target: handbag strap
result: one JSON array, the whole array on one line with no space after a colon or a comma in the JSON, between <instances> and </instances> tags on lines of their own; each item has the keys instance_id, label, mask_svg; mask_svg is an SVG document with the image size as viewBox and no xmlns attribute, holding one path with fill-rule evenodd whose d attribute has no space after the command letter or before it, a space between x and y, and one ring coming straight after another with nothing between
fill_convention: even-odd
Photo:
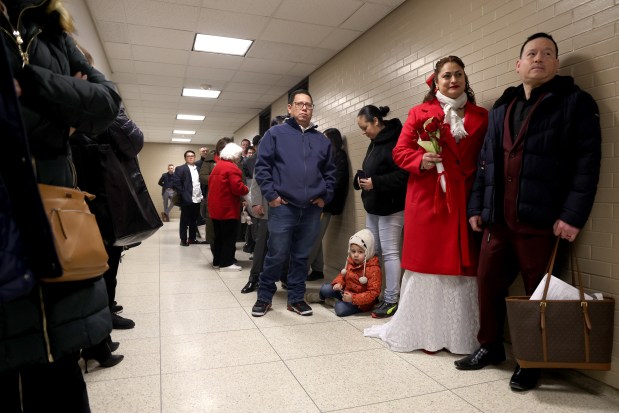
<instances>
[{"instance_id":1,"label":"handbag strap","mask_svg":"<svg viewBox=\"0 0 619 413\"><path fill-rule=\"evenodd\" d=\"M585 298L584 288L582 279L582 275L579 267L578 260L576 256L573 248L570 243L570 251L569 251L571 263L572 285L579 289L580 300L584 318L586 329L586 333L592 329L590 318L588 312L588 304ZM575 279L574 274L575 272L578 280L578 287L574 283Z\"/></svg>"},{"instance_id":2,"label":"handbag strap","mask_svg":"<svg viewBox=\"0 0 619 413\"><path fill-rule=\"evenodd\" d=\"M540 305L545 305L551 277L558 249L560 239L561 238L557 237L549 261L546 271L546 280L544 289L543 294Z\"/></svg>"}]
</instances>

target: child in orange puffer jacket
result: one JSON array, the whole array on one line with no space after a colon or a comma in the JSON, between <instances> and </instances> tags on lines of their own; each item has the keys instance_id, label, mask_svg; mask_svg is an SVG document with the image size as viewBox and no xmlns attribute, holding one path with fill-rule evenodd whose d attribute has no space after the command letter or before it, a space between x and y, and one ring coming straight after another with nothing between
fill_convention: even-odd
<instances>
[{"instance_id":1,"label":"child in orange puffer jacket","mask_svg":"<svg viewBox=\"0 0 619 413\"><path fill-rule=\"evenodd\" d=\"M382 283L382 276L379 259L375 254L375 243L374 238L370 230L364 229L352 235L349 240L348 256L346 266L331 283L326 283L321 286L319 293L307 293L305 299L309 303L324 302L334 304L336 315L343 317L357 313L371 310L380 295Z\"/></svg>"}]
</instances>

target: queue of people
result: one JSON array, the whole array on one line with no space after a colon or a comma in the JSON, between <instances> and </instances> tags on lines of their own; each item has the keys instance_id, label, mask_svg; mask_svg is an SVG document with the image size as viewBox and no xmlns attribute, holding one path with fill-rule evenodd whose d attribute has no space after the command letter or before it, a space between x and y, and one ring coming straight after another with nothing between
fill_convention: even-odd
<instances>
[{"instance_id":1,"label":"queue of people","mask_svg":"<svg viewBox=\"0 0 619 413\"><path fill-rule=\"evenodd\" d=\"M522 84L508 88L489 111L478 106L461 58L452 55L439 60L427 82L429 90L422 103L412 108L404 125L397 118L385 119L390 108L367 105L359 111L355 122L370 142L360 169L354 175L352 187L360 192L366 214L365 228L349 237L346 264L334 280L323 284L318 293L306 292L306 280L325 277L320 262L322 240L331 215L342 213L349 167L340 132L332 128L321 133L312 122L314 105L311 93L302 89L289 94L288 117L271 127L263 137L237 145L225 137L218 142L210 168L205 167L208 150L196 166L196 153L186 150L182 166L170 165L160 181L164 196L175 192L180 199L181 215L179 233L181 245L210 243L214 267L222 271L240 271L233 257L242 201L260 224L253 236L255 261L243 293L258 292L251 316L266 316L283 273L287 284L287 309L304 317L313 315L308 302L331 304L340 317L371 310L373 318L392 317L388 323L366 329L364 335L381 338L393 351L446 351L467 356L454 362L458 370L475 370L504 361L503 330L507 289L519 271L522 275L526 293L530 295L541 279L556 236L573 243L591 213L600 172L601 138L598 107L592 97L574 84L572 77L559 75L558 45L548 33L536 33L523 42L516 68ZM0 270L0 279L12 288L10 299L3 290L0 320L18 320L0 328L0 353L13 355L0 360L0 380L5 396L2 411L89 411L88 396L78 360L97 359L103 368L119 363L123 357L110 354L120 346L111 339L111 328L133 328L133 322L117 315L122 308L113 300L120 250L108 247L111 273L80 283L46 284L25 268L35 265L27 245L50 235L24 222L17 211L25 198L3 168L0 185L0 224L11 230L15 259ZM36 182L71 187L75 179L68 138L75 133L98 137L124 115L114 86L88 62L69 34L73 29L68 14L56 0L47 0L32 8L29 1L0 2L5 26L21 15L28 34L42 30L33 53L23 54L6 47L0 35L3 60L2 99L0 114L10 120L11 114L22 112L25 130L8 121L1 124L36 160L36 172L27 161L23 166L31 197ZM515 391L535 388L540 370L517 367L509 383ZM197 227L204 204L212 225L212 240L199 242ZM240 161L256 156L249 187L244 181ZM17 269L33 277L15 278ZM161 217L169 221L168 204Z\"/></svg>"}]
</instances>

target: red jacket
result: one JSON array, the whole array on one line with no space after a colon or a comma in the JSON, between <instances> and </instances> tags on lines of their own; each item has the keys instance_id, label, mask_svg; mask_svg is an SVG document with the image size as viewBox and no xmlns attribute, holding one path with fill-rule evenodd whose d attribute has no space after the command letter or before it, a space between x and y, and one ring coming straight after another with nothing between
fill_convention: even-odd
<instances>
[{"instance_id":1,"label":"red jacket","mask_svg":"<svg viewBox=\"0 0 619 413\"><path fill-rule=\"evenodd\" d=\"M208 184L209 191L208 192L207 204L210 218L218 220L240 219L241 203L241 196L247 194L249 190L243 182L242 173L238 166L234 163L227 160L219 159L216 164L209 177Z\"/></svg>"},{"instance_id":2,"label":"red jacket","mask_svg":"<svg viewBox=\"0 0 619 413\"><path fill-rule=\"evenodd\" d=\"M382 273L378 256L374 256L366 262L365 268L366 284L360 284L359 279L364 273L364 264L354 264L350 256L347 260L345 276L340 273L332 282L331 285L342 284L343 291L351 293L353 297L352 303L360 308L363 312L371 310L381 291L382 281Z\"/></svg>"},{"instance_id":3,"label":"red jacket","mask_svg":"<svg viewBox=\"0 0 619 413\"><path fill-rule=\"evenodd\" d=\"M417 144L418 135L413 126L421 121L433 117L444 118L444 113L437 99L430 102L423 103L411 109L396 146L393 151L393 158L397 165L410 173L408 182L405 208L404 239L402 257L402 267L408 270L430 274L457 275L476 276L479 246L474 242L466 215L466 208L476 170L476 161L483 142L488 123L488 111L469 102L465 106L464 126L468 134L458 145L448 129L440 139L443 148L441 153L447 182L447 193L443 192L438 182L437 169L420 170L421 158L426 151Z\"/></svg>"}]
</instances>

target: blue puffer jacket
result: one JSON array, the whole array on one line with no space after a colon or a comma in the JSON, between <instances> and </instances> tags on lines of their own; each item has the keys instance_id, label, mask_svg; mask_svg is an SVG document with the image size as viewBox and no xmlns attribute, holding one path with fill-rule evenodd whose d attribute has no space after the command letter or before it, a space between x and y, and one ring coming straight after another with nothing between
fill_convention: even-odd
<instances>
[{"instance_id":1,"label":"blue puffer jacket","mask_svg":"<svg viewBox=\"0 0 619 413\"><path fill-rule=\"evenodd\" d=\"M599 111L593 98L574 84L573 78L568 76L556 76L552 80L534 90L532 94L547 93L533 113L525 139L517 209L518 217L522 222L541 228L550 228L558 218L577 228L582 228L586 222L593 205L598 183L601 157L601 137ZM481 215L484 225L492 225L497 219L498 208L502 203L501 196L504 165L503 158L503 143L504 121L507 107L518 96L524 94L523 85L507 89L489 114L489 125L479 159L479 165L472 193L469 201L467 216Z\"/></svg>"},{"instance_id":2,"label":"blue puffer jacket","mask_svg":"<svg viewBox=\"0 0 619 413\"><path fill-rule=\"evenodd\" d=\"M271 127L260 142L254 176L259 185L263 195L270 202L279 196L296 207L307 208L316 198L322 198L327 204L332 200L335 182L335 165L332 154L330 141L313 126L303 131L294 118L289 118L282 124Z\"/></svg>"}]
</instances>

